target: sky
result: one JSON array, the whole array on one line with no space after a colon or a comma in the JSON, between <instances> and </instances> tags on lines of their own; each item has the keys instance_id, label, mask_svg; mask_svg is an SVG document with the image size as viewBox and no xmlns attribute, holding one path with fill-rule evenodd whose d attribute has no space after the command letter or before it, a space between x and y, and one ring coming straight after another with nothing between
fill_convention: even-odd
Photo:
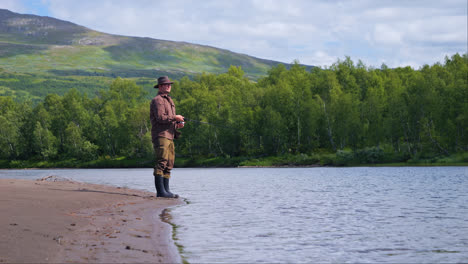
<instances>
[{"instance_id":1,"label":"sky","mask_svg":"<svg viewBox=\"0 0 468 264\"><path fill-rule=\"evenodd\" d=\"M339 60L343 60L348 56L356 63L360 60L368 67L379 68L383 63L392 68L410 66L417 69L426 64L443 63L445 56L451 56L456 53L465 54L468 49L467 24L468 0L286 0L78 0L0 0L0 8L8 9L14 12L52 17L72 22L102 32L114 34L186 42L216 47L260 58L290 63L296 60L303 64L324 67L328 67Z\"/></svg>"}]
</instances>

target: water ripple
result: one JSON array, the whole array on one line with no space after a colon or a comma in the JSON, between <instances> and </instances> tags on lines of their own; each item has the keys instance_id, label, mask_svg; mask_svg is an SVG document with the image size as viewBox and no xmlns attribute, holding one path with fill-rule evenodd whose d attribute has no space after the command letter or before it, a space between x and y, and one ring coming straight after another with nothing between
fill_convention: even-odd
<instances>
[{"instance_id":1,"label":"water ripple","mask_svg":"<svg viewBox=\"0 0 468 264\"><path fill-rule=\"evenodd\" d=\"M185 185L191 186L191 191L185 194L194 202L189 206L177 208L173 213L177 225L188 226L187 231L180 234L179 240L185 247L186 256L189 262L292 262L296 263L313 262L460 262L468 258L466 246L468 205L465 191L468 186L467 176L459 172L465 168L332 168L258 169L179 169L176 176L182 192ZM196 186L203 186L218 198L207 200L201 189L197 190ZM248 186L235 187L240 183L249 182ZM245 217L238 218L238 212L242 212ZM199 213L187 216L188 211ZM202 214L204 221L196 221ZM284 195L298 192L301 195Z\"/></svg>"}]
</instances>

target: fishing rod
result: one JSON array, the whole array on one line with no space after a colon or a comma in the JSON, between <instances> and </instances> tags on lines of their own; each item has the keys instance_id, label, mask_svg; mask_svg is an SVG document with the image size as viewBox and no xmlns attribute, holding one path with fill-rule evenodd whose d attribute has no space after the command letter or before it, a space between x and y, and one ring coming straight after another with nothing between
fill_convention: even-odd
<instances>
[{"instance_id":1,"label":"fishing rod","mask_svg":"<svg viewBox=\"0 0 468 264\"><path fill-rule=\"evenodd\" d=\"M228 127L216 124L206 122L197 120L187 119L189 118L184 118L184 121L179 121L176 123L192 122L203 124L204 124L220 127L228 128Z\"/></svg>"}]
</instances>

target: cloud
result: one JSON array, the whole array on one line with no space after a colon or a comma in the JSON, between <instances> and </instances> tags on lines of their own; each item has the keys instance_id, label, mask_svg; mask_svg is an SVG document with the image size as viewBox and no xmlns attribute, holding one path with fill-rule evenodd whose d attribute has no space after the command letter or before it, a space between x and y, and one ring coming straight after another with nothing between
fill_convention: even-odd
<instances>
[{"instance_id":1,"label":"cloud","mask_svg":"<svg viewBox=\"0 0 468 264\"><path fill-rule=\"evenodd\" d=\"M350 1L328 0L232 0L228 1L212 0L195 1L191 0L80 0L43 0L51 16L73 22L100 31L114 34L180 41L212 46L261 58L270 59L289 63L296 59L305 64L316 65L329 65L349 55L355 61L360 59L368 66L379 66L384 63L391 67L430 64L443 60L444 54L465 53L467 44L467 0L411 0L356 0ZM2 0L0 6L5 2L16 3L8 0Z\"/></svg>"},{"instance_id":2,"label":"cloud","mask_svg":"<svg viewBox=\"0 0 468 264\"><path fill-rule=\"evenodd\" d=\"M373 39L376 44L389 45L393 46L394 45L401 45L402 43L402 35L401 31L395 28L390 25L384 24L378 24L374 26L374 28Z\"/></svg>"},{"instance_id":3,"label":"cloud","mask_svg":"<svg viewBox=\"0 0 468 264\"><path fill-rule=\"evenodd\" d=\"M18 12L23 13L21 12L26 12L27 8L20 2L19 2L16 0L2 0L0 3L0 8L3 9L7 9L11 11Z\"/></svg>"},{"instance_id":4,"label":"cloud","mask_svg":"<svg viewBox=\"0 0 468 264\"><path fill-rule=\"evenodd\" d=\"M467 32L466 30L467 16L437 16L439 17L428 18L410 22L407 26L407 30L408 40L415 42L426 43L430 42L435 43L444 43L448 45L456 43L462 44L467 42ZM462 31L464 27L465 31Z\"/></svg>"}]
</instances>

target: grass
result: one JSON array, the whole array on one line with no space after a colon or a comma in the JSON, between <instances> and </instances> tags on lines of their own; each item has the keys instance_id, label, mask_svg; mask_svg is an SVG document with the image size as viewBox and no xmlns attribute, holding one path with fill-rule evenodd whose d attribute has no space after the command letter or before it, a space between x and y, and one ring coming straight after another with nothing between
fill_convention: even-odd
<instances>
[{"instance_id":1,"label":"grass","mask_svg":"<svg viewBox=\"0 0 468 264\"><path fill-rule=\"evenodd\" d=\"M42 98L38 96L33 95L26 91L10 89L9 87L1 86L0 87L0 96L9 96L13 98L14 100L19 101L30 101L28 100L35 101L40 101Z\"/></svg>"},{"instance_id":2,"label":"grass","mask_svg":"<svg viewBox=\"0 0 468 264\"><path fill-rule=\"evenodd\" d=\"M455 154L447 157L436 158L429 160L411 160L404 162L360 163L346 164L340 163L337 159L337 155L332 153L302 154L287 154L279 156L251 157L207 156L181 157L177 157L175 161L175 167L179 168L188 167L236 167L240 166L245 167L298 167L321 166L360 166L383 167L418 166L468 166L468 152ZM154 164L154 158L128 158L123 156L117 157L104 156L92 161L81 161L73 158L69 159L45 161L41 160L0 160L0 168L153 168Z\"/></svg>"},{"instance_id":3,"label":"grass","mask_svg":"<svg viewBox=\"0 0 468 264\"><path fill-rule=\"evenodd\" d=\"M0 160L0 169L16 169L39 168L153 168L154 164L154 160L130 159L102 161L81 162L75 159L69 159L58 161L35 161L15 160L11 161L7 160ZM227 167L324 167L343 167L343 165L338 165L328 162L311 164L291 163L286 161L278 162L274 158L261 160L256 159L244 161L234 160L227 160L219 157L219 159L193 160L176 159L175 168L191 168L202 167L206 168ZM402 162L398 163L359 164L352 165L352 167L394 167L417 166L468 166L468 162L442 163L409 163Z\"/></svg>"},{"instance_id":4,"label":"grass","mask_svg":"<svg viewBox=\"0 0 468 264\"><path fill-rule=\"evenodd\" d=\"M62 95L72 88L76 88L81 92L91 95L100 90L107 89L114 79L110 77L94 76L61 76L29 74L23 74L13 73L6 71L0 71L0 95L5 96L12 96L17 101L23 101L32 100L33 102L37 102L44 98L48 93L55 93Z\"/></svg>"},{"instance_id":5,"label":"grass","mask_svg":"<svg viewBox=\"0 0 468 264\"><path fill-rule=\"evenodd\" d=\"M48 49L34 53L24 54L4 58L0 58L0 67L10 71L34 73L47 73L51 70L77 70L75 69L87 70L99 68L107 69L109 65L117 65L117 62L113 61L110 55L101 48L93 46L53 46Z\"/></svg>"},{"instance_id":6,"label":"grass","mask_svg":"<svg viewBox=\"0 0 468 264\"><path fill-rule=\"evenodd\" d=\"M256 79L265 76L270 66L258 60L248 56L214 48L187 44L172 44L173 46L158 48L149 40L131 40L129 44L122 44L110 46L74 45L31 45L27 53L24 44L6 42L0 43L8 47L8 51L0 59L0 66L8 71L40 74L49 73L53 71L71 71L82 70L92 73L99 71L112 71L113 69L154 70L185 72L189 75L200 74L204 72L211 73L218 73L225 72L232 65L241 66L247 75Z\"/></svg>"},{"instance_id":7,"label":"grass","mask_svg":"<svg viewBox=\"0 0 468 264\"><path fill-rule=\"evenodd\" d=\"M40 160L0 160L0 168L14 168L18 169L29 168L152 168L154 165L154 161L150 159L129 159L125 157L107 158L102 157L98 159L91 161L82 161L72 158L60 160L50 160L46 161Z\"/></svg>"}]
</instances>

